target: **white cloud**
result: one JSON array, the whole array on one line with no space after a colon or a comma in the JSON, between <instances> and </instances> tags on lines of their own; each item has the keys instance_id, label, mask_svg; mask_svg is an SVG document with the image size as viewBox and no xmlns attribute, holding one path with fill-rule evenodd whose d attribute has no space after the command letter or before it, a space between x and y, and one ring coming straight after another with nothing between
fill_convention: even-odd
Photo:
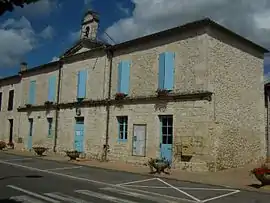
<instances>
[{"instance_id":1,"label":"white cloud","mask_svg":"<svg viewBox=\"0 0 270 203\"><path fill-rule=\"evenodd\" d=\"M126 15L130 14L129 13L129 9L125 7L120 3L116 3L116 5L118 9L119 10L125 14Z\"/></svg>"},{"instance_id":2,"label":"white cloud","mask_svg":"<svg viewBox=\"0 0 270 203\"><path fill-rule=\"evenodd\" d=\"M48 25L40 34L41 37L45 39L49 39L53 38L54 34L54 30L52 26Z\"/></svg>"},{"instance_id":3,"label":"white cloud","mask_svg":"<svg viewBox=\"0 0 270 203\"><path fill-rule=\"evenodd\" d=\"M246 0L242 1L242 0L232 2L231 0L183 0L131 0L134 4L135 7L132 13L132 16L127 18L121 19L109 27L106 31L117 43L145 35L184 24L185 23L204 18L205 17L209 17L214 20L244 36L265 46L270 47L270 28L269 24L270 12L270 0Z\"/></svg>"},{"instance_id":4,"label":"white cloud","mask_svg":"<svg viewBox=\"0 0 270 203\"><path fill-rule=\"evenodd\" d=\"M87 5L92 4L93 0L84 0L84 4Z\"/></svg>"},{"instance_id":5,"label":"white cloud","mask_svg":"<svg viewBox=\"0 0 270 203\"><path fill-rule=\"evenodd\" d=\"M18 65L22 61L24 56L38 46L39 42L40 36L45 36L44 32L48 34L48 29L46 28L40 33L36 33L32 27L30 22L25 17L21 17L21 18L17 20L13 19L8 19L0 25L0 59L1 57L0 64L0 68L6 68L11 66Z\"/></svg>"},{"instance_id":6,"label":"white cloud","mask_svg":"<svg viewBox=\"0 0 270 203\"><path fill-rule=\"evenodd\" d=\"M59 59L59 57L54 56L51 61L52 62L60 60Z\"/></svg>"},{"instance_id":7,"label":"white cloud","mask_svg":"<svg viewBox=\"0 0 270 203\"><path fill-rule=\"evenodd\" d=\"M68 37L69 39L69 41L74 42L78 40L79 40L80 36L80 30L75 31L71 32L70 32Z\"/></svg>"},{"instance_id":8,"label":"white cloud","mask_svg":"<svg viewBox=\"0 0 270 203\"><path fill-rule=\"evenodd\" d=\"M26 18L37 17L41 17L45 16L46 17L50 15L54 10L59 9L61 8L61 4L56 0L41 0L37 2L29 4L24 6L24 8L16 7L16 8L15 12L19 15L21 16L22 15L28 17Z\"/></svg>"}]
</instances>

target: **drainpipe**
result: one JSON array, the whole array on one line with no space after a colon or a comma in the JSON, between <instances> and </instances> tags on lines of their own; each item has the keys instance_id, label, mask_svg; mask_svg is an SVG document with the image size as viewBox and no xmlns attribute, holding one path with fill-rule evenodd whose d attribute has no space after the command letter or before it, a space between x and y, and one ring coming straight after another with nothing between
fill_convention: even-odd
<instances>
[{"instance_id":1,"label":"drainpipe","mask_svg":"<svg viewBox=\"0 0 270 203\"><path fill-rule=\"evenodd\" d=\"M269 164L270 160L270 144L269 129L269 122L270 108L270 104L269 95L270 97L269 93L269 89L267 87L266 91L267 105L267 119L266 136L267 140L266 138L267 150L267 161Z\"/></svg>"},{"instance_id":2,"label":"drainpipe","mask_svg":"<svg viewBox=\"0 0 270 203\"><path fill-rule=\"evenodd\" d=\"M106 134L105 145L103 146L104 152L104 157L106 161L107 159L108 152L109 140L109 131L110 113L110 103L107 103L106 108L106 114L107 112L106 119ZM111 98L112 75L112 64L113 54L112 50L108 49L107 50L107 55L109 62L109 73L108 90L108 100L112 99Z\"/></svg>"},{"instance_id":3,"label":"drainpipe","mask_svg":"<svg viewBox=\"0 0 270 203\"><path fill-rule=\"evenodd\" d=\"M58 130L59 116L59 112L60 108L59 107L60 97L61 81L63 62L62 59L60 59L58 65L59 63L58 75L58 79L57 94L56 101L55 118L55 132L54 141L53 152L57 152L56 151L58 136Z\"/></svg>"}]
</instances>

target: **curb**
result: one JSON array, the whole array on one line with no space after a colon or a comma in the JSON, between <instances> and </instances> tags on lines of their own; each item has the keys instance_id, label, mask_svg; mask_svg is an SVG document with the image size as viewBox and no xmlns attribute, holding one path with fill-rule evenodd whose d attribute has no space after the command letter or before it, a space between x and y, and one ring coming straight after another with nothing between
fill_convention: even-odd
<instances>
[{"instance_id":1,"label":"curb","mask_svg":"<svg viewBox=\"0 0 270 203\"><path fill-rule=\"evenodd\" d=\"M64 160L57 160L51 159L47 156L40 157L38 156L34 156L34 154L31 154L23 155L19 153L6 151L2 151L3 153L11 155L15 155L24 157L24 156L28 157L32 157L35 159L51 161L58 163L68 163L74 165L79 165L91 168L99 169L103 170L107 170L115 172L130 173L128 174L140 175L152 178L154 177L158 178L162 178L166 180L182 181L187 183L198 184L203 184L207 186L217 187L221 187L233 189L238 189L242 191L251 192L262 193L269 194L270 192L270 186L266 186L260 188L264 190L260 190L253 188L242 187L236 186L237 187L232 186L228 186L220 184L204 183L206 182L201 181L197 181L178 179L178 178L151 174L142 172L136 172L118 169L114 169L98 166L83 164L85 161L81 161L79 160L75 162L74 161ZM86 161L91 161L90 159Z\"/></svg>"}]
</instances>

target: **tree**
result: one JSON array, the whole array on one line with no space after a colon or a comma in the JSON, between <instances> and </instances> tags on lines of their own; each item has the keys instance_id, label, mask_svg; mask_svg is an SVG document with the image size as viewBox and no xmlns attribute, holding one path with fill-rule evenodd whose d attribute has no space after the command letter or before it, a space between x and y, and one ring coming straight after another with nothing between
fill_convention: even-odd
<instances>
[{"instance_id":1,"label":"tree","mask_svg":"<svg viewBox=\"0 0 270 203\"><path fill-rule=\"evenodd\" d=\"M23 8L25 4L35 3L36 2L40 0L0 0L0 16L2 15L7 11L8 11L12 12L14 9L14 7L18 6L22 8Z\"/></svg>"}]
</instances>

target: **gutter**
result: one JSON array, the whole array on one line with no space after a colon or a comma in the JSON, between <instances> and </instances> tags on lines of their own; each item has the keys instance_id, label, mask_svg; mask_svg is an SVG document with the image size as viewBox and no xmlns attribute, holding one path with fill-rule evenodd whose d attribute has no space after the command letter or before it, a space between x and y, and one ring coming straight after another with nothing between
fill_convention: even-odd
<instances>
[{"instance_id":1,"label":"gutter","mask_svg":"<svg viewBox=\"0 0 270 203\"><path fill-rule=\"evenodd\" d=\"M55 132L54 141L53 152L56 152L58 136L58 129L59 117L59 113L60 107L59 109L60 97L61 81L63 62L62 59L60 59L58 65L59 63L58 75L58 79L57 94L56 101L55 118Z\"/></svg>"},{"instance_id":2,"label":"gutter","mask_svg":"<svg viewBox=\"0 0 270 203\"><path fill-rule=\"evenodd\" d=\"M109 148L109 131L110 113L110 104L109 102L106 106L106 133L105 144L103 145L104 157L104 161L108 160L107 159L108 152ZM107 56L109 61L109 71L108 92L108 100L110 100L111 96L112 78L112 67L113 51L109 49L107 49L106 52L107 52Z\"/></svg>"}]
</instances>

